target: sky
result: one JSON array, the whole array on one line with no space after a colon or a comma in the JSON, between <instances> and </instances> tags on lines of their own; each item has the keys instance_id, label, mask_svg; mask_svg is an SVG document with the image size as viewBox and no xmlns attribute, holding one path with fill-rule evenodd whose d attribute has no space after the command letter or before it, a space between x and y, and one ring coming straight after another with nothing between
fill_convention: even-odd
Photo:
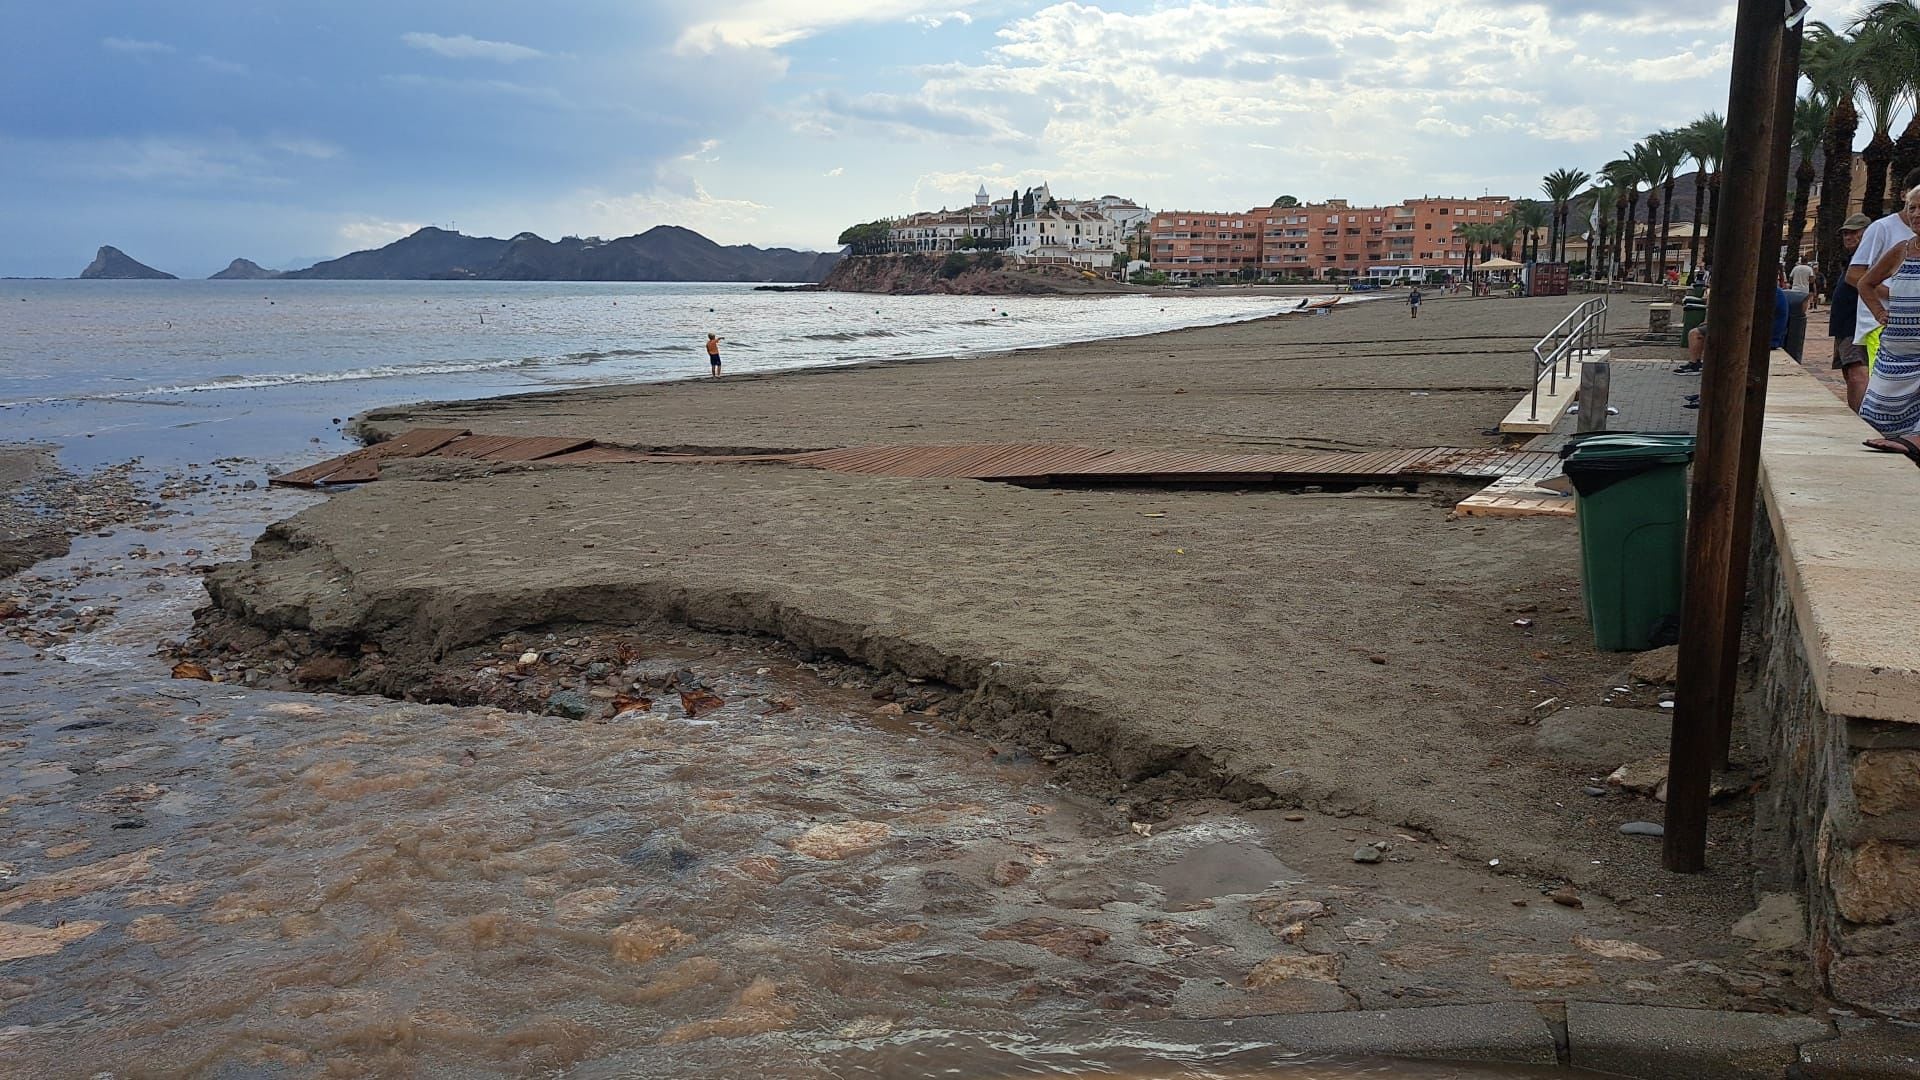
<instances>
[{"instance_id":1,"label":"sky","mask_svg":"<svg viewBox=\"0 0 1920 1080\"><path fill-rule=\"evenodd\" d=\"M626 235L660 224L685 225L723 242L829 249L848 223L968 202L982 183L996 196L1045 181L1057 196L1125 195L1154 208L1242 210L1285 194L1377 204L1422 195L1538 194L1539 177L1557 167L1597 168L1644 134L1726 108L1733 5L1715 0L1115 0L1051 3L1016 0L341 0L301 4L237 0L67 0L10 5L0 40L0 276L75 275L104 243L180 276L205 276L241 256L280 269L386 243L428 223L475 234ZM1850 9L1827 0L1813 14L1841 23Z\"/></svg>"}]
</instances>

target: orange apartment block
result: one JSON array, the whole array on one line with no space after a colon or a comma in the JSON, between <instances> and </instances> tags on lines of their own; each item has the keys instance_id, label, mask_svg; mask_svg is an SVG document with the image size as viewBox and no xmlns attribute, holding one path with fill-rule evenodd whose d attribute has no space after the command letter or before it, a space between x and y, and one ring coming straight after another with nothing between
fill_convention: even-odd
<instances>
[{"instance_id":1,"label":"orange apartment block","mask_svg":"<svg viewBox=\"0 0 1920 1080\"><path fill-rule=\"evenodd\" d=\"M1341 199L1289 208L1265 207L1241 213L1167 211L1156 214L1151 225L1151 265L1175 279L1230 276L1288 276L1321 279L1359 277L1375 267L1411 267L1440 270L1462 262L1466 249L1454 231L1457 224L1485 224L1507 215L1512 205L1508 197L1422 198L1387 207L1356 207Z\"/></svg>"}]
</instances>

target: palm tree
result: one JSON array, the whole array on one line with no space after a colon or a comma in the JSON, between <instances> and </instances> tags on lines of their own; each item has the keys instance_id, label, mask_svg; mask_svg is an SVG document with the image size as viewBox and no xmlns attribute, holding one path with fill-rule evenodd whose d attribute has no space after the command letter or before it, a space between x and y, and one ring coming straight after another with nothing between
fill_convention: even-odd
<instances>
[{"instance_id":1,"label":"palm tree","mask_svg":"<svg viewBox=\"0 0 1920 1080\"><path fill-rule=\"evenodd\" d=\"M1824 130L1829 109L1818 96L1808 95L1798 99L1793 115L1791 137L1792 153L1797 159L1793 205L1788 225L1788 251L1790 259L1798 259L1804 237L1811 186L1817 175L1814 162Z\"/></svg>"},{"instance_id":2,"label":"palm tree","mask_svg":"<svg viewBox=\"0 0 1920 1080\"><path fill-rule=\"evenodd\" d=\"M1852 181L1853 145L1859 117L1853 101L1859 84L1858 67L1859 51L1853 39L1837 33L1824 23L1814 21L1808 29L1802 51L1802 69L1817 94L1830 105L1821 150L1824 162L1821 179L1821 202L1818 214L1816 244L1821 253L1820 272L1823 280L1829 280L1843 269L1847 257L1838 239L1840 225L1848 215Z\"/></svg>"},{"instance_id":3,"label":"palm tree","mask_svg":"<svg viewBox=\"0 0 1920 1080\"><path fill-rule=\"evenodd\" d=\"M1556 219L1556 211L1547 204L1538 200L1522 199L1515 203L1510 213L1514 223L1521 233L1521 261L1528 261L1528 246L1532 248L1532 261L1539 261L1539 234L1542 229L1549 229Z\"/></svg>"},{"instance_id":4,"label":"palm tree","mask_svg":"<svg viewBox=\"0 0 1920 1080\"><path fill-rule=\"evenodd\" d=\"M1912 74L1900 39L1884 25L1868 22L1856 26L1854 40L1860 51L1859 75L1860 93L1873 134L1868 144L1861 152L1865 167L1865 187L1862 200L1862 212L1875 219L1883 216L1888 171L1895 152L1895 144L1891 133L1896 111L1906 98Z\"/></svg>"},{"instance_id":5,"label":"palm tree","mask_svg":"<svg viewBox=\"0 0 1920 1080\"><path fill-rule=\"evenodd\" d=\"M1482 226L1476 224L1456 223L1453 232L1461 238L1465 251L1462 272L1464 281L1471 281L1472 268L1475 260L1476 246L1481 242Z\"/></svg>"},{"instance_id":6,"label":"palm tree","mask_svg":"<svg viewBox=\"0 0 1920 1080\"><path fill-rule=\"evenodd\" d=\"M1542 190L1552 202L1549 256L1552 261L1564 261L1565 239L1572 201L1578 191L1593 178L1584 171L1562 168L1548 174L1542 180Z\"/></svg>"},{"instance_id":7,"label":"palm tree","mask_svg":"<svg viewBox=\"0 0 1920 1080\"><path fill-rule=\"evenodd\" d=\"M1724 156L1726 131L1724 117L1717 113L1708 113L1681 131L1684 149L1697 166L1694 187L1693 234L1690 241L1688 266L1690 271L1699 269L1703 229L1708 220L1703 214L1703 200L1710 189L1717 191L1719 167Z\"/></svg>"},{"instance_id":8,"label":"palm tree","mask_svg":"<svg viewBox=\"0 0 1920 1080\"><path fill-rule=\"evenodd\" d=\"M1655 236L1655 225L1659 216L1662 159L1660 153L1653 144L1653 136L1633 146L1629 153L1629 160L1633 161L1639 182L1646 184L1646 228L1642 234L1641 257L1646 277L1651 281L1653 270L1653 247Z\"/></svg>"},{"instance_id":9,"label":"palm tree","mask_svg":"<svg viewBox=\"0 0 1920 1080\"><path fill-rule=\"evenodd\" d=\"M1914 75L1908 89L1909 99L1915 106L1906 128L1896 141L1889 174L1890 181L1899 182L1916 168L1920 168L1920 3L1915 0L1881 0L1863 14L1862 19L1884 27L1899 42L1899 51L1903 54L1902 65Z\"/></svg>"},{"instance_id":10,"label":"palm tree","mask_svg":"<svg viewBox=\"0 0 1920 1080\"><path fill-rule=\"evenodd\" d=\"M1621 271L1620 277L1630 277L1634 261L1633 238L1633 226L1642 176L1638 163L1630 156L1611 161L1601 169L1602 173L1616 190L1616 244L1619 249L1614 260L1614 266Z\"/></svg>"},{"instance_id":11,"label":"palm tree","mask_svg":"<svg viewBox=\"0 0 1920 1080\"><path fill-rule=\"evenodd\" d=\"M1657 263L1649 262L1650 280L1657 282L1664 281L1666 276L1672 207L1679 168L1687 158L1687 153L1678 133L1663 129L1649 136L1645 142L1653 162L1653 173L1662 192L1659 240L1654 252ZM1649 214L1649 228L1651 232L1654 208L1650 191Z\"/></svg>"}]
</instances>

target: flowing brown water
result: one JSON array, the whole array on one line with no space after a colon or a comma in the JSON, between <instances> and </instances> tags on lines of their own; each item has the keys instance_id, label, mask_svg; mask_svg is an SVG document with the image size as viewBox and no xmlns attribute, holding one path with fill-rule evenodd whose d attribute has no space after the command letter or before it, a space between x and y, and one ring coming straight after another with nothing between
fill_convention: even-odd
<instances>
[{"instance_id":1,"label":"flowing brown water","mask_svg":"<svg viewBox=\"0 0 1920 1080\"><path fill-rule=\"evenodd\" d=\"M1047 766L920 718L879 718L860 671L799 661L770 643L687 635L626 638L632 669L690 670L725 704L696 716L671 701L603 723L495 709L272 693L156 676L151 641L183 632L199 554L237 555L262 504L228 499L154 532L85 542L70 559L40 568L42 594L115 606L115 618L37 658L17 643L0 643L0 874L0 1058L7 1076L950 1076L1447 1077L1524 1075L1512 1070L1302 1056L1234 1035L1235 1017L1352 1007L1355 991L1313 977L1252 986L1247 969L1277 951L1275 913L1303 903L1365 935L1370 919L1338 919L1345 888L1308 886L1259 827L1223 814L1146 830L1119 806L1060 791ZM1397 926L1443 941L1463 924L1444 910L1406 909Z\"/></svg>"}]
</instances>

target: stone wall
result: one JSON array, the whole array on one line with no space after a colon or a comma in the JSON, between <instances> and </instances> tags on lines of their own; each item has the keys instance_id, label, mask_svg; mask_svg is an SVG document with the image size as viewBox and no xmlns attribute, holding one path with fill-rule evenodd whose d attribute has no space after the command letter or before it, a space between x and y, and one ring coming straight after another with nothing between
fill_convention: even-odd
<instances>
[{"instance_id":1,"label":"stone wall","mask_svg":"<svg viewBox=\"0 0 1920 1080\"><path fill-rule=\"evenodd\" d=\"M1884 1014L1920 1020L1920 844L1920 727L1829 715L1821 705L1769 522L1756 529L1754 577L1748 629L1755 646L1750 702L1756 709L1753 728L1772 764L1770 782L1757 805L1756 846L1763 892L1794 892L1802 897L1809 919L1809 942L1816 967L1837 999Z\"/></svg>"}]
</instances>

